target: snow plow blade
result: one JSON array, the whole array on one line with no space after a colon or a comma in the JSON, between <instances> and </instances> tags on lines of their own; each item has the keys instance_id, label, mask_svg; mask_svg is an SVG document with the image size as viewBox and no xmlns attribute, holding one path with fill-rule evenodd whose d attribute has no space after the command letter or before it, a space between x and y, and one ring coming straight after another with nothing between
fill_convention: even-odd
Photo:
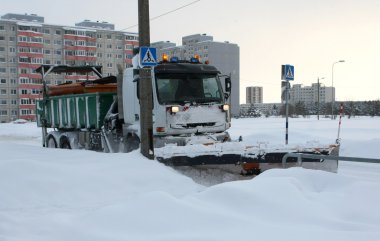
<instances>
[{"instance_id":1,"label":"snow plow blade","mask_svg":"<svg viewBox=\"0 0 380 241\"><path fill-rule=\"evenodd\" d=\"M257 173L257 170L262 171L273 168L285 168L297 166L301 166L305 168L321 170L332 172L337 172L338 165L338 161L332 160L304 158L301 163L296 157L289 157L283 164L283 157L288 153L316 154L319 155L339 155L339 145L332 145L325 147L304 147L288 148L284 147L278 148L263 148L252 146L245 147L238 143L218 143L211 145L203 145L166 147L157 149L156 154L156 159L160 162L170 166L188 166L211 165L241 165L243 170L247 172Z\"/></svg>"}]
</instances>

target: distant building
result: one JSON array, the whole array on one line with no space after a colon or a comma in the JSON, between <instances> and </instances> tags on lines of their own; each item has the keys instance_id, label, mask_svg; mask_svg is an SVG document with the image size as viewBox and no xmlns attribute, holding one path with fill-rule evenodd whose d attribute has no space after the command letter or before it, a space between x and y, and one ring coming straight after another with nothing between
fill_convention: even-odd
<instances>
[{"instance_id":1,"label":"distant building","mask_svg":"<svg viewBox=\"0 0 380 241\"><path fill-rule=\"evenodd\" d=\"M290 97L289 102L290 104L294 104L298 102L303 102L307 105L310 105L318 102L318 83L313 83L312 86L304 86L304 87L300 84L295 84L290 88L289 93ZM335 87L326 87L320 84L319 89L319 102L321 103L325 103L332 102L335 91Z\"/></svg>"},{"instance_id":2,"label":"distant building","mask_svg":"<svg viewBox=\"0 0 380 241\"><path fill-rule=\"evenodd\" d=\"M34 70L42 64L64 65L103 65L103 75L117 75L117 64L126 67L132 66L133 48L138 45L138 33L115 31L113 24L105 22L93 22L87 19L73 26L53 25L44 23L44 17L33 14L15 14L9 13L2 16L0 20L0 122L8 122L20 118L31 120L35 120L35 105L36 99L40 98L42 86L41 75ZM78 73L71 75L51 75L47 80L47 84L59 84L68 81L84 80L88 77ZM89 75L90 79L95 77Z\"/></svg>"},{"instance_id":3,"label":"distant building","mask_svg":"<svg viewBox=\"0 0 380 241\"><path fill-rule=\"evenodd\" d=\"M165 53L170 57L175 56L187 60L196 55L198 55L202 62L209 61L209 64L218 68L223 75L231 75L232 86L231 101L231 112L232 116L238 116L240 111L239 101L240 91L240 83L239 85L240 78L239 45L227 42L219 42L213 41L213 37L205 34L196 34L183 37L182 40L182 46L176 46L174 43L161 41L161 42L152 43L150 47L156 47L158 51L158 60L162 60L162 54Z\"/></svg>"},{"instance_id":4,"label":"distant building","mask_svg":"<svg viewBox=\"0 0 380 241\"><path fill-rule=\"evenodd\" d=\"M240 113L241 116L248 116L245 114L253 108L258 112L262 114L263 115L272 115L276 116L280 114L281 109L283 105L284 104L278 103L257 103L253 104L241 104L240 109L241 112Z\"/></svg>"},{"instance_id":5,"label":"distant building","mask_svg":"<svg viewBox=\"0 0 380 241\"><path fill-rule=\"evenodd\" d=\"M249 104L263 103L263 87L260 87L254 86L252 87L246 87L246 103Z\"/></svg>"}]
</instances>

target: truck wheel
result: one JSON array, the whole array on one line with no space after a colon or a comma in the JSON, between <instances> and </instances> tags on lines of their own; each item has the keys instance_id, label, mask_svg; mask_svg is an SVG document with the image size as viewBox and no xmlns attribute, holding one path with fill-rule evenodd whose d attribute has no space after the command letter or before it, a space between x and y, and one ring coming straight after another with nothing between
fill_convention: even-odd
<instances>
[{"instance_id":1,"label":"truck wheel","mask_svg":"<svg viewBox=\"0 0 380 241\"><path fill-rule=\"evenodd\" d=\"M136 136L129 135L126 139L125 144L125 152L130 152L139 148L140 142L139 138Z\"/></svg>"},{"instance_id":2,"label":"truck wheel","mask_svg":"<svg viewBox=\"0 0 380 241\"><path fill-rule=\"evenodd\" d=\"M60 148L65 149L71 149L70 143L68 138L64 136L64 137L61 138L60 143Z\"/></svg>"},{"instance_id":3,"label":"truck wheel","mask_svg":"<svg viewBox=\"0 0 380 241\"><path fill-rule=\"evenodd\" d=\"M57 143L53 135L49 135L47 139L47 146L45 147L50 148L57 148Z\"/></svg>"}]
</instances>

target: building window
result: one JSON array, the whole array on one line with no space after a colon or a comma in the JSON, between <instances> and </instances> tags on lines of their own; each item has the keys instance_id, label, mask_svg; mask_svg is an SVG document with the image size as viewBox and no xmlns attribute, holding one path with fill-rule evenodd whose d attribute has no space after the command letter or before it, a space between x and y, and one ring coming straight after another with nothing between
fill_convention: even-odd
<instances>
[{"instance_id":1,"label":"building window","mask_svg":"<svg viewBox=\"0 0 380 241\"><path fill-rule=\"evenodd\" d=\"M10 42L14 42L16 38L14 36L10 36L9 39Z\"/></svg>"},{"instance_id":2,"label":"building window","mask_svg":"<svg viewBox=\"0 0 380 241\"><path fill-rule=\"evenodd\" d=\"M0 31L4 31L5 29L4 25L0 25Z\"/></svg>"},{"instance_id":3,"label":"building window","mask_svg":"<svg viewBox=\"0 0 380 241\"><path fill-rule=\"evenodd\" d=\"M102 57L102 53L97 53L97 57L101 58Z\"/></svg>"},{"instance_id":4,"label":"building window","mask_svg":"<svg viewBox=\"0 0 380 241\"><path fill-rule=\"evenodd\" d=\"M61 30L56 30L55 33L57 35L61 35Z\"/></svg>"},{"instance_id":5,"label":"building window","mask_svg":"<svg viewBox=\"0 0 380 241\"><path fill-rule=\"evenodd\" d=\"M6 110L0 110L0 115L3 116L7 116L8 115L8 111Z\"/></svg>"},{"instance_id":6,"label":"building window","mask_svg":"<svg viewBox=\"0 0 380 241\"><path fill-rule=\"evenodd\" d=\"M57 65L61 65L62 63L60 60L56 60L55 63Z\"/></svg>"},{"instance_id":7,"label":"building window","mask_svg":"<svg viewBox=\"0 0 380 241\"><path fill-rule=\"evenodd\" d=\"M7 90L5 89L0 89L0 95L6 95L7 94Z\"/></svg>"},{"instance_id":8,"label":"building window","mask_svg":"<svg viewBox=\"0 0 380 241\"><path fill-rule=\"evenodd\" d=\"M107 44L107 48L112 48L112 44Z\"/></svg>"},{"instance_id":9,"label":"building window","mask_svg":"<svg viewBox=\"0 0 380 241\"><path fill-rule=\"evenodd\" d=\"M62 45L62 41L60 40L54 40L54 44L57 45Z\"/></svg>"},{"instance_id":10,"label":"building window","mask_svg":"<svg viewBox=\"0 0 380 241\"><path fill-rule=\"evenodd\" d=\"M106 35L107 39L112 39L112 35L110 34L108 34Z\"/></svg>"},{"instance_id":11,"label":"building window","mask_svg":"<svg viewBox=\"0 0 380 241\"><path fill-rule=\"evenodd\" d=\"M98 37L96 38L102 38L102 35L100 34L95 35Z\"/></svg>"},{"instance_id":12,"label":"building window","mask_svg":"<svg viewBox=\"0 0 380 241\"><path fill-rule=\"evenodd\" d=\"M50 34L50 29L44 29L43 32L45 34Z\"/></svg>"},{"instance_id":13,"label":"building window","mask_svg":"<svg viewBox=\"0 0 380 241\"><path fill-rule=\"evenodd\" d=\"M0 57L0 62L4 62L3 63L5 62L5 57Z\"/></svg>"},{"instance_id":14,"label":"building window","mask_svg":"<svg viewBox=\"0 0 380 241\"><path fill-rule=\"evenodd\" d=\"M10 79L10 83L12 84L16 84L16 79Z\"/></svg>"},{"instance_id":15,"label":"building window","mask_svg":"<svg viewBox=\"0 0 380 241\"><path fill-rule=\"evenodd\" d=\"M6 79L0 79L0 84L6 84L7 83Z\"/></svg>"},{"instance_id":16,"label":"building window","mask_svg":"<svg viewBox=\"0 0 380 241\"><path fill-rule=\"evenodd\" d=\"M32 110L28 109L22 109L20 111L22 116L23 115L31 115L32 114Z\"/></svg>"},{"instance_id":17,"label":"building window","mask_svg":"<svg viewBox=\"0 0 380 241\"><path fill-rule=\"evenodd\" d=\"M21 104L24 105L32 104L32 103L31 99L21 99Z\"/></svg>"},{"instance_id":18,"label":"building window","mask_svg":"<svg viewBox=\"0 0 380 241\"><path fill-rule=\"evenodd\" d=\"M112 58L112 54L111 53L107 53L107 58Z\"/></svg>"},{"instance_id":19,"label":"building window","mask_svg":"<svg viewBox=\"0 0 380 241\"><path fill-rule=\"evenodd\" d=\"M49 60L44 60L45 64L51 64L51 61Z\"/></svg>"},{"instance_id":20,"label":"building window","mask_svg":"<svg viewBox=\"0 0 380 241\"><path fill-rule=\"evenodd\" d=\"M6 68L0 68L0 73L6 73Z\"/></svg>"},{"instance_id":21,"label":"building window","mask_svg":"<svg viewBox=\"0 0 380 241\"><path fill-rule=\"evenodd\" d=\"M61 55L61 50L55 50L55 54L57 55Z\"/></svg>"},{"instance_id":22,"label":"building window","mask_svg":"<svg viewBox=\"0 0 380 241\"><path fill-rule=\"evenodd\" d=\"M5 39L5 37L4 36L0 36L0 41L4 41Z\"/></svg>"},{"instance_id":23,"label":"building window","mask_svg":"<svg viewBox=\"0 0 380 241\"><path fill-rule=\"evenodd\" d=\"M110 68L112 68L112 63L107 63L107 67Z\"/></svg>"},{"instance_id":24,"label":"building window","mask_svg":"<svg viewBox=\"0 0 380 241\"><path fill-rule=\"evenodd\" d=\"M0 46L0 51L5 51L5 47Z\"/></svg>"},{"instance_id":25,"label":"building window","mask_svg":"<svg viewBox=\"0 0 380 241\"><path fill-rule=\"evenodd\" d=\"M46 44L50 44L52 42L48 39L44 39L44 43Z\"/></svg>"},{"instance_id":26,"label":"building window","mask_svg":"<svg viewBox=\"0 0 380 241\"><path fill-rule=\"evenodd\" d=\"M45 54L49 55L50 54L50 50L49 49L45 49L44 51L44 55Z\"/></svg>"},{"instance_id":27,"label":"building window","mask_svg":"<svg viewBox=\"0 0 380 241\"><path fill-rule=\"evenodd\" d=\"M9 52L16 52L16 48L12 47L10 47L9 50Z\"/></svg>"},{"instance_id":28,"label":"building window","mask_svg":"<svg viewBox=\"0 0 380 241\"><path fill-rule=\"evenodd\" d=\"M15 68L10 68L10 73L17 73L17 69Z\"/></svg>"},{"instance_id":29,"label":"building window","mask_svg":"<svg viewBox=\"0 0 380 241\"><path fill-rule=\"evenodd\" d=\"M16 95L17 94L17 90L15 89L11 89L11 95Z\"/></svg>"},{"instance_id":30,"label":"building window","mask_svg":"<svg viewBox=\"0 0 380 241\"><path fill-rule=\"evenodd\" d=\"M0 105L7 105L7 100L5 99L0 99Z\"/></svg>"},{"instance_id":31,"label":"building window","mask_svg":"<svg viewBox=\"0 0 380 241\"><path fill-rule=\"evenodd\" d=\"M85 46L86 44L85 45L85 41L81 40L78 40L76 43L77 46Z\"/></svg>"}]
</instances>

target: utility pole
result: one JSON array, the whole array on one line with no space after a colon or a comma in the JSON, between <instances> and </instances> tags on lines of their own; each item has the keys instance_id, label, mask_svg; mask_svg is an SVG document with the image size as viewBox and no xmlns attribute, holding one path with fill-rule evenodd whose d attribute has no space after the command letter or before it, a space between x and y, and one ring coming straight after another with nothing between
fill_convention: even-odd
<instances>
[{"instance_id":1,"label":"utility pole","mask_svg":"<svg viewBox=\"0 0 380 241\"><path fill-rule=\"evenodd\" d=\"M146 157L150 159L154 159L153 134L152 107L152 90L151 67L144 67L139 70L139 75L140 77L139 82L140 104L140 126L141 134L140 132L141 142L141 153ZM139 44L140 47L150 47L150 36L149 13L149 0L138 0L138 4Z\"/></svg>"},{"instance_id":2,"label":"utility pole","mask_svg":"<svg viewBox=\"0 0 380 241\"><path fill-rule=\"evenodd\" d=\"M319 121L320 107L320 87L319 78L318 76L317 86L318 84L317 89L317 93L318 91L317 96L318 94L317 101L317 118Z\"/></svg>"}]
</instances>

